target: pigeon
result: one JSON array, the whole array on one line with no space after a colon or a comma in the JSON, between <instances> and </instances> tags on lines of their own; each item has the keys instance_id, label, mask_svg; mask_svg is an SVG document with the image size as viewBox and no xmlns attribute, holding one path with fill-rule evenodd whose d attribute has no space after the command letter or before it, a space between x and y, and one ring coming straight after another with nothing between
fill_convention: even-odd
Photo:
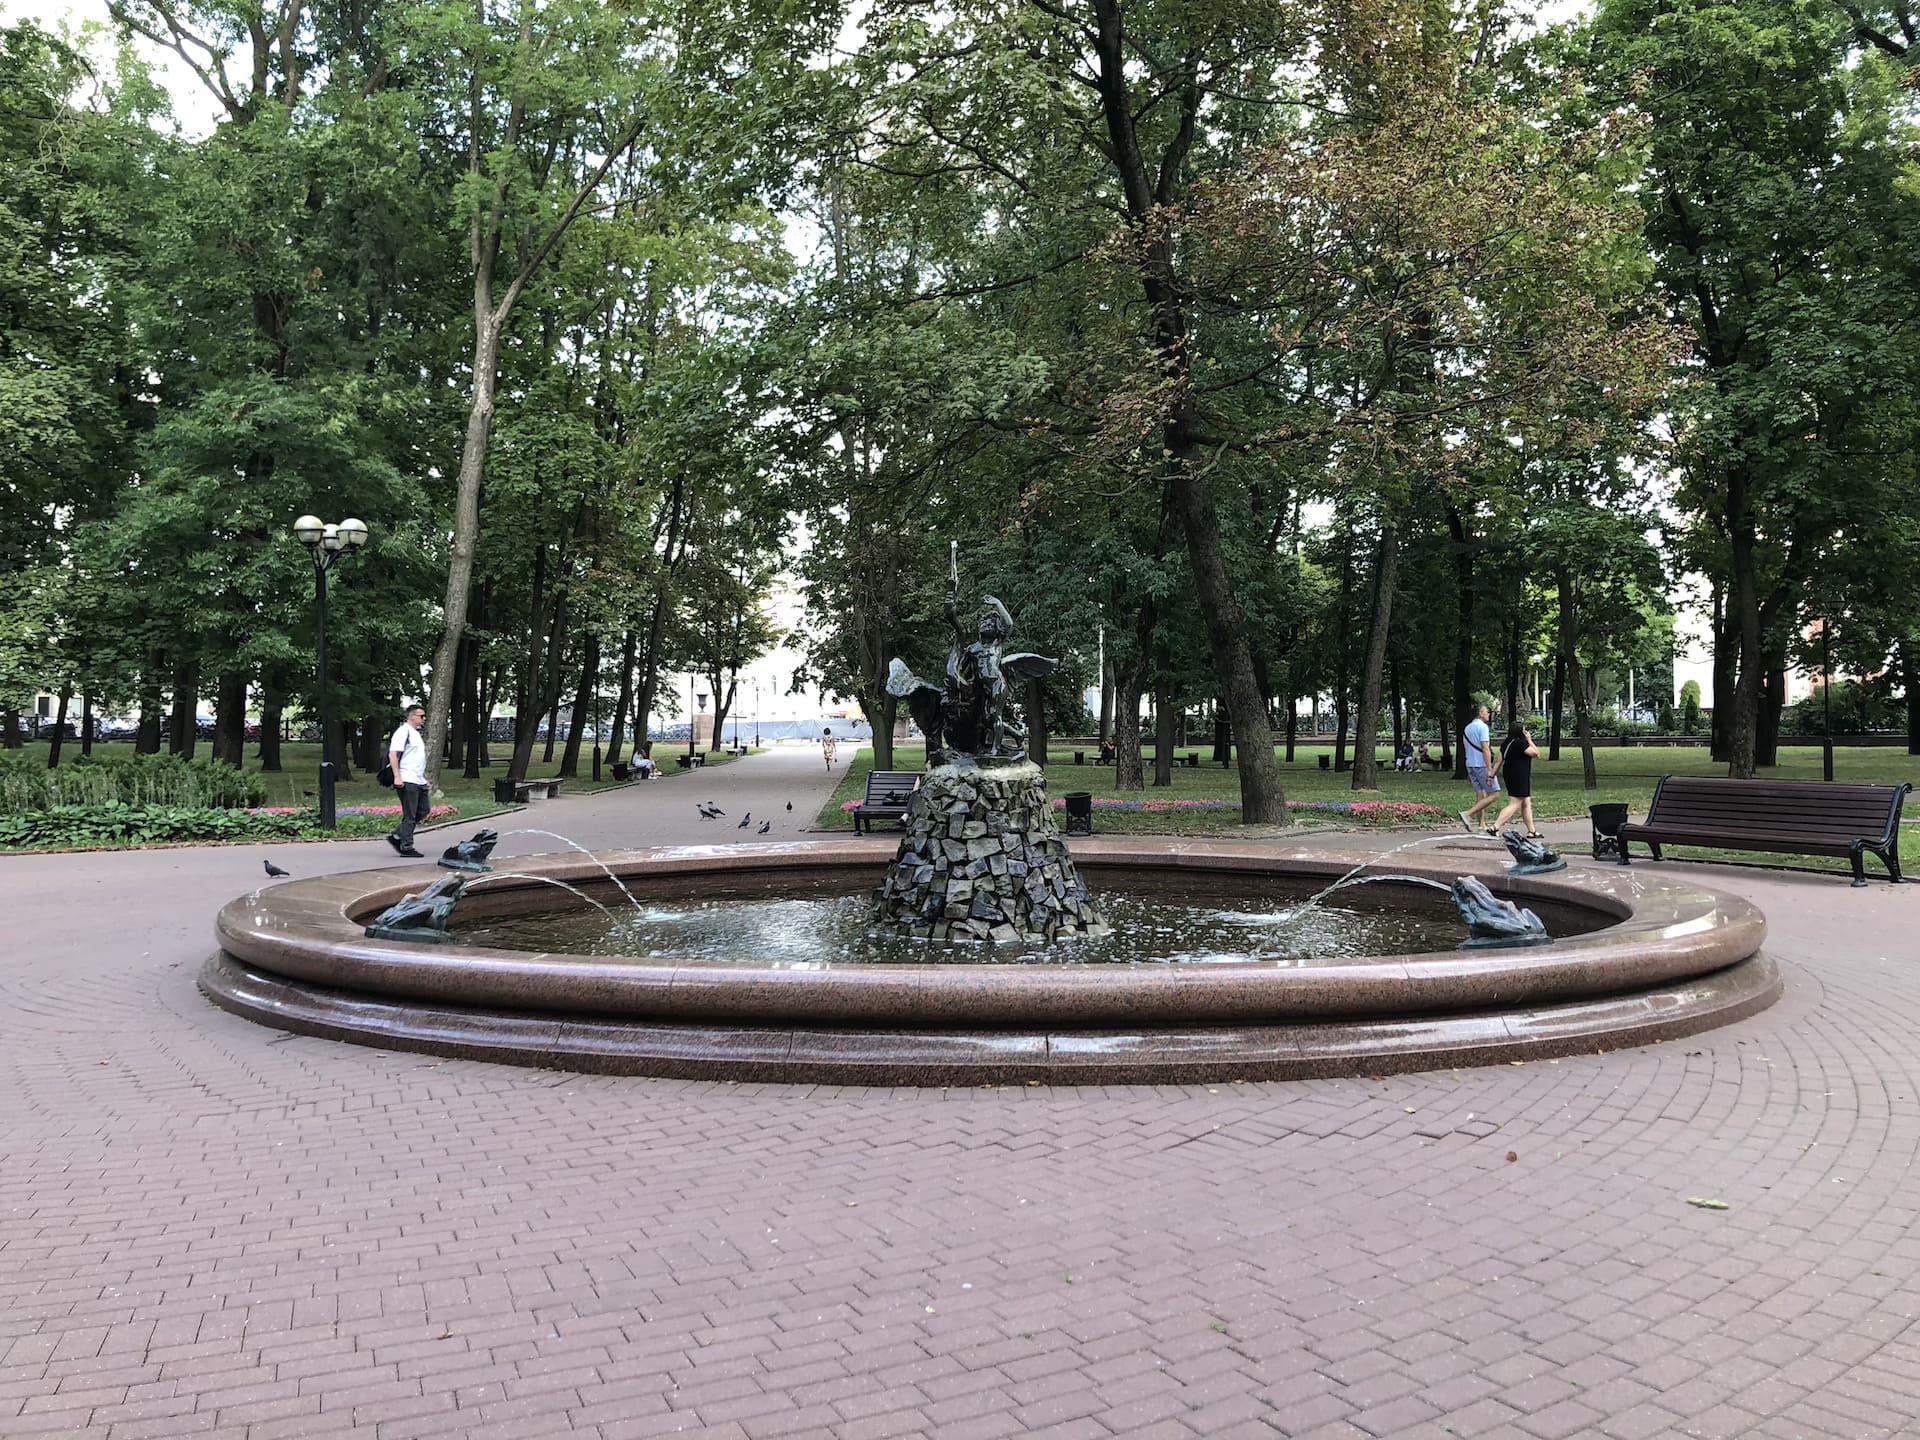
<instances>
[{"instance_id":1,"label":"pigeon","mask_svg":"<svg viewBox=\"0 0 1920 1440\"><path fill-rule=\"evenodd\" d=\"M768 834L771 829L771 821L767 821L762 823L757 832L758 834L763 835Z\"/></svg>"},{"instance_id":2,"label":"pigeon","mask_svg":"<svg viewBox=\"0 0 1920 1440\"><path fill-rule=\"evenodd\" d=\"M787 801L785 809L790 812L794 809L793 802Z\"/></svg>"},{"instance_id":3,"label":"pigeon","mask_svg":"<svg viewBox=\"0 0 1920 1440\"><path fill-rule=\"evenodd\" d=\"M751 818L750 813L740 821L738 823L736 828L748 828Z\"/></svg>"},{"instance_id":4,"label":"pigeon","mask_svg":"<svg viewBox=\"0 0 1920 1440\"><path fill-rule=\"evenodd\" d=\"M288 878L291 873L278 867L270 860L263 861L266 875L272 878Z\"/></svg>"}]
</instances>

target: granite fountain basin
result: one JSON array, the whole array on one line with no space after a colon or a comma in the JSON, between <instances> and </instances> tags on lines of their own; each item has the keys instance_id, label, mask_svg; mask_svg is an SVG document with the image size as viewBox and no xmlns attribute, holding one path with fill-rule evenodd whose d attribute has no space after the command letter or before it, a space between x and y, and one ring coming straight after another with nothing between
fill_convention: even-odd
<instances>
[{"instance_id":1,"label":"granite fountain basin","mask_svg":"<svg viewBox=\"0 0 1920 1440\"><path fill-rule=\"evenodd\" d=\"M847 963L829 954L801 966L746 954L721 960L677 954L614 955L500 948L461 941L429 946L366 938L366 921L442 873L429 867L393 868L298 881L244 895L221 910L201 987L216 1004L278 1028L390 1048L593 1072L856 1083L1162 1082L1365 1074L1590 1053L1666 1040L1737 1020L1768 1006L1781 989L1758 911L1744 901L1643 872L1581 866L1548 876L1513 876L1492 848L1483 857L1395 856L1390 868L1420 881L1475 874L1499 896L1541 909L1558 939L1521 949L1265 958L1204 963ZM491 876L459 902L460 926L484 926L580 903L545 880L572 886L613 909L628 903L600 865L617 873L641 904L723 894L785 899L876 887L888 857L867 842L835 840L646 849L513 858L524 880ZM1078 840L1072 855L1096 894L1269 895L1283 909L1365 858L1233 840ZM1433 908L1425 886L1384 882L1341 897L1367 905Z\"/></svg>"}]
</instances>

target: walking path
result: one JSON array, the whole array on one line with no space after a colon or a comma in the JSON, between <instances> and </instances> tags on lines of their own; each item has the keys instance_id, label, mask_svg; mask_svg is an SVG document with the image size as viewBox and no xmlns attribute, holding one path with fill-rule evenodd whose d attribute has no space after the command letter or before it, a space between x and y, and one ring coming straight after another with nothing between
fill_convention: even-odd
<instances>
[{"instance_id":1,"label":"walking path","mask_svg":"<svg viewBox=\"0 0 1920 1440\"><path fill-rule=\"evenodd\" d=\"M193 988L217 905L259 882L265 854L299 875L387 862L384 844L363 843L0 858L0 1434L461 1436L1272 1436L1888 1436L1914 1433L1920 1406L1920 1251L1915 1159L1920 1140L1920 888L1850 889L1840 877L1692 867L1687 874L1759 902L1788 977L1786 999L1754 1021L1663 1047L1557 1062L1360 1081L1126 1089L867 1090L601 1078L432 1059L279 1034L212 1009ZM816 751L794 751L509 816L597 846L708 841L798 833L831 783ZM718 802L728 821L700 822L694 800ZM503 855L558 842L512 835Z\"/></svg>"}]
</instances>

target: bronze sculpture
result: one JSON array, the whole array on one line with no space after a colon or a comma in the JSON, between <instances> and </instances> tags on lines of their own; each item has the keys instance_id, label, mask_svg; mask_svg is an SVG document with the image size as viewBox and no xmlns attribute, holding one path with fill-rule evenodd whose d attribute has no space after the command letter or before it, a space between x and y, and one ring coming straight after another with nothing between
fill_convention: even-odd
<instances>
[{"instance_id":1,"label":"bronze sculpture","mask_svg":"<svg viewBox=\"0 0 1920 1440\"><path fill-rule=\"evenodd\" d=\"M470 873L485 873L491 870L488 859L499 838L498 833L491 829L481 829L469 838L446 849L437 863L443 868Z\"/></svg>"},{"instance_id":2,"label":"bronze sculpture","mask_svg":"<svg viewBox=\"0 0 1920 1440\"><path fill-rule=\"evenodd\" d=\"M960 620L957 542L951 542L946 612L953 636L943 685L936 686L914 675L902 659L892 660L887 685L888 692L906 702L910 715L926 737L928 767L937 766L956 756L986 761L1019 759L1025 753L1028 732L1009 712L1010 682L1045 679L1058 666L1055 660L1029 652L1003 653L1014 632L1013 617L1000 599L988 595L982 603L975 637L970 639Z\"/></svg>"},{"instance_id":3,"label":"bronze sculpture","mask_svg":"<svg viewBox=\"0 0 1920 1440\"><path fill-rule=\"evenodd\" d=\"M1503 832L1500 838L1515 861L1513 874L1543 874L1565 869L1566 861L1541 840L1527 838L1517 831L1510 829Z\"/></svg>"},{"instance_id":4,"label":"bronze sculpture","mask_svg":"<svg viewBox=\"0 0 1920 1440\"><path fill-rule=\"evenodd\" d=\"M422 890L395 903L366 926L365 934L371 938L430 943L444 943L451 939L447 929L448 922L469 881L465 874L448 874L438 878Z\"/></svg>"},{"instance_id":5,"label":"bronze sculpture","mask_svg":"<svg viewBox=\"0 0 1920 1440\"><path fill-rule=\"evenodd\" d=\"M1463 948L1488 946L1545 943L1549 938L1543 923L1533 911L1494 896L1483 882L1472 876L1460 876L1450 886L1453 900L1470 934Z\"/></svg>"}]
</instances>

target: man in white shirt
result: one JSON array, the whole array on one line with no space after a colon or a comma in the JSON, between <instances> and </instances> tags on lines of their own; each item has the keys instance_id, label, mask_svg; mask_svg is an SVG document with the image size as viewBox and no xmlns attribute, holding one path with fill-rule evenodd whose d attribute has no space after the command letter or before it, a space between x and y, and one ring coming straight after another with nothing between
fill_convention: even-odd
<instances>
[{"instance_id":1,"label":"man in white shirt","mask_svg":"<svg viewBox=\"0 0 1920 1440\"><path fill-rule=\"evenodd\" d=\"M1468 833L1476 833L1476 818L1499 799L1498 769L1491 750L1488 706L1482 704L1477 706L1472 719L1462 734L1467 774L1477 796L1474 806L1459 813L1461 820Z\"/></svg>"},{"instance_id":2,"label":"man in white shirt","mask_svg":"<svg viewBox=\"0 0 1920 1440\"><path fill-rule=\"evenodd\" d=\"M427 782L425 745L420 733L425 721L425 707L415 704L408 708L404 721L395 731L388 748L395 789L399 796L401 813L397 829L387 838L398 854L411 858L422 857L413 843L416 824L427 817L430 807L430 790Z\"/></svg>"}]
</instances>

